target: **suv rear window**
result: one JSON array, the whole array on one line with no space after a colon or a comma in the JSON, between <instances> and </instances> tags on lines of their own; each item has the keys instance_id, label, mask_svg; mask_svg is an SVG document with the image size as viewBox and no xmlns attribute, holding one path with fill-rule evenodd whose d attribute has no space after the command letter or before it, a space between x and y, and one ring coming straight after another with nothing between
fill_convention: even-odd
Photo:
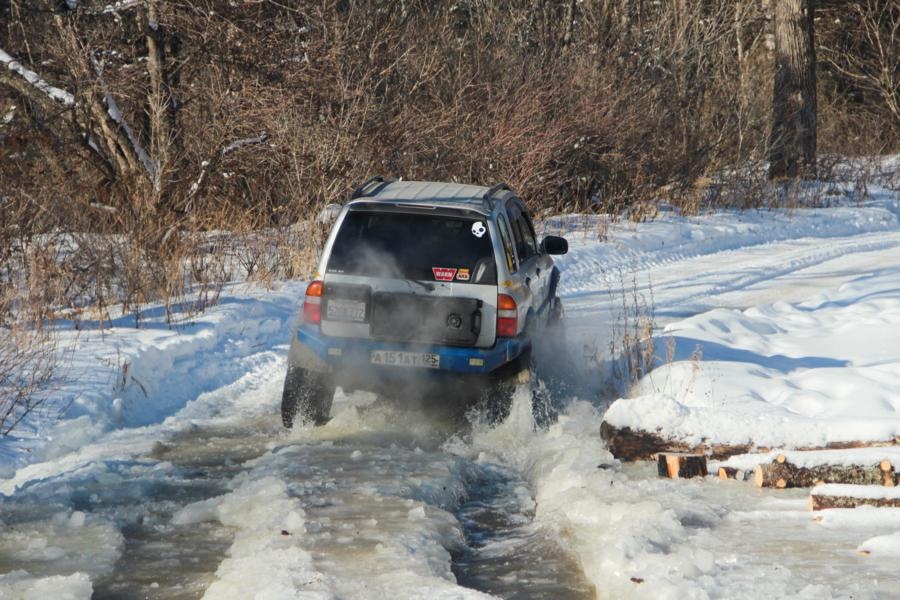
<instances>
[{"instance_id":1,"label":"suv rear window","mask_svg":"<svg viewBox=\"0 0 900 600\"><path fill-rule=\"evenodd\" d=\"M398 278L432 281L450 281L496 285L497 280L495 259L490 234L484 219L436 215L365 211L351 211L346 216L335 240L327 266L327 272L375 277Z\"/></svg>"}]
</instances>

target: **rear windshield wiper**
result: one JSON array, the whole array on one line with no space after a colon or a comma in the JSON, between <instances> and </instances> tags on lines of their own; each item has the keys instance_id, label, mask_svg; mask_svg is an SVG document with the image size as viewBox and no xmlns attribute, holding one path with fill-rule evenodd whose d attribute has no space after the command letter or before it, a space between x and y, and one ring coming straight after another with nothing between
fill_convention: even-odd
<instances>
[{"instance_id":1,"label":"rear windshield wiper","mask_svg":"<svg viewBox=\"0 0 900 600\"><path fill-rule=\"evenodd\" d=\"M407 278L403 280L409 284L414 283L422 287L427 291L430 292L434 291L435 287L433 283L418 281L420 280L410 279Z\"/></svg>"}]
</instances>

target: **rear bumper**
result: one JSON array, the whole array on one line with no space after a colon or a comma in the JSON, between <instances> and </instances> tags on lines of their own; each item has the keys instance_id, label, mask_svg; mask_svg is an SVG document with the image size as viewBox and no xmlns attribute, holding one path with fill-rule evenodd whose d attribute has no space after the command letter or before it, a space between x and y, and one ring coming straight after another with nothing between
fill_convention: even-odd
<instances>
[{"instance_id":1,"label":"rear bumper","mask_svg":"<svg viewBox=\"0 0 900 600\"><path fill-rule=\"evenodd\" d=\"M409 344L353 338L330 337L323 335L319 329L312 326L303 325L296 328L291 351L291 363L309 361L336 371L356 368L422 374L439 372L465 374L488 374L515 359L527 348L527 342L522 336L514 338L499 338L492 348L474 348L421 344ZM436 369L421 367L391 367L370 364L370 353L374 350L389 350L438 354L440 358L440 367ZM304 367L319 370L312 365L296 364Z\"/></svg>"}]
</instances>

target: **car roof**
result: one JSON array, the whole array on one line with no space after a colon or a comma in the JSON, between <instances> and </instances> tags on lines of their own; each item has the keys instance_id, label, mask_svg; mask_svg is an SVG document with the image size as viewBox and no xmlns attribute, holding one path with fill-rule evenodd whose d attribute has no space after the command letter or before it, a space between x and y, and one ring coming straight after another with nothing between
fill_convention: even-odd
<instances>
[{"instance_id":1,"label":"car roof","mask_svg":"<svg viewBox=\"0 0 900 600\"><path fill-rule=\"evenodd\" d=\"M449 182L405 181L388 181L376 186L366 194L367 184L360 188L361 194L356 194L350 206L366 203L405 204L438 208L469 209L488 215L493 208L494 202L513 195L507 188L498 190L481 186ZM495 193L489 194L493 189Z\"/></svg>"}]
</instances>

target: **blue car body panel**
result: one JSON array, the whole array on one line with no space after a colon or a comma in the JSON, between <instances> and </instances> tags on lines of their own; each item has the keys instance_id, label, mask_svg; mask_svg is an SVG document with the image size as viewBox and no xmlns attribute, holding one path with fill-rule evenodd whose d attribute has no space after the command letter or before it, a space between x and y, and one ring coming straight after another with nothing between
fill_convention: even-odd
<instances>
[{"instance_id":1,"label":"blue car body panel","mask_svg":"<svg viewBox=\"0 0 900 600\"><path fill-rule=\"evenodd\" d=\"M439 354L440 358L440 366L436 369L421 367L408 367L411 369L426 372L432 371L465 374L487 374L517 358L528 347L525 336L510 338L499 338L492 348L455 347L442 345L386 342L365 339L324 336L317 326L302 325L296 329L297 341L314 353L319 359L334 369L345 369L349 367L362 366L373 369L396 369L397 367L375 365L370 363L370 353L374 350L383 350Z\"/></svg>"}]
</instances>

